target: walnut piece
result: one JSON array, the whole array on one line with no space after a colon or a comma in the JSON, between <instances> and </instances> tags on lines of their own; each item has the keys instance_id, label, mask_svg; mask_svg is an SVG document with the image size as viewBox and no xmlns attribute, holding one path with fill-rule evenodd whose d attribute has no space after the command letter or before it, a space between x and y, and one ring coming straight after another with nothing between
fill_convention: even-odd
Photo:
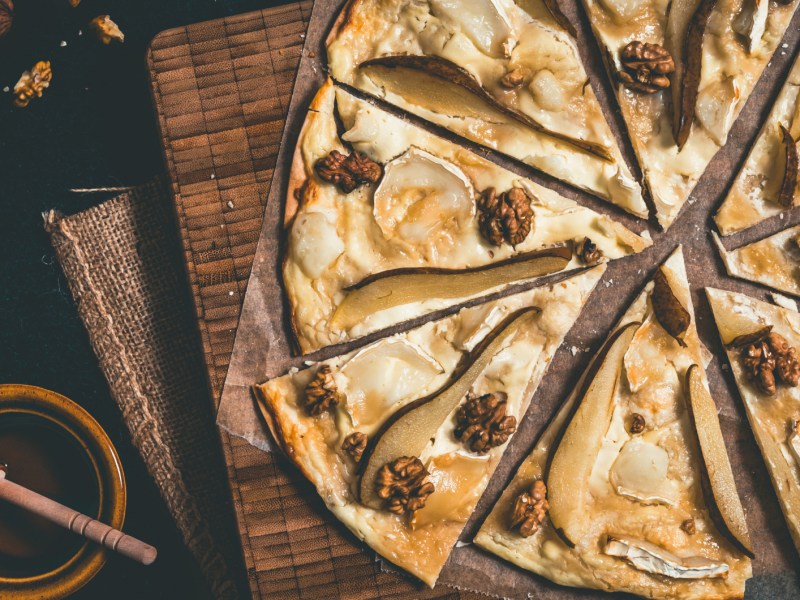
<instances>
[{"instance_id":1,"label":"walnut piece","mask_svg":"<svg viewBox=\"0 0 800 600\"><path fill-rule=\"evenodd\" d=\"M638 434L644 431L646 424L644 416L638 413L632 413L631 417L630 430L631 434Z\"/></svg>"},{"instance_id":2,"label":"walnut piece","mask_svg":"<svg viewBox=\"0 0 800 600\"><path fill-rule=\"evenodd\" d=\"M774 332L770 332L762 338L744 347L741 356L744 369L749 378L766 394L771 395L776 394L778 382L794 387L800 384L800 367L796 355L796 349L790 346L784 337Z\"/></svg>"},{"instance_id":3,"label":"walnut piece","mask_svg":"<svg viewBox=\"0 0 800 600\"><path fill-rule=\"evenodd\" d=\"M521 536L526 538L536 533L544 520L549 509L549 504L546 498L547 491L545 483L541 480L536 480L531 487L530 491L522 493L516 500L513 509L511 529L518 528Z\"/></svg>"},{"instance_id":4,"label":"walnut piece","mask_svg":"<svg viewBox=\"0 0 800 600\"><path fill-rule=\"evenodd\" d=\"M690 535L694 535L696 532L696 523L694 518L688 518L681 523L681 529L685 532Z\"/></svg>"},{"instance_id":5,"label":"walnut piece","mask_svg":"<svg viewBox=\"0 0 800 600\"><path fill-rule=\"evenodd\" d=\"M52 79L52 73L49 61L38 61L30 71L24 71L19 80L14 87L14 104L18 107L26 107L34 97L40 98L44 90L49 86Z\"/></svg>"},{"instance_id":6,"label":"walnut piece","mask_svg":"<svg viewBox=\"0 0 800 600\"><path fill-rule=\"evenodd\" d=\"M504 87L510 89L518 87L524 83L525 79L530 73L528 69L518 66L505 74L500 80L500 84Z\"/></svg>"},{"instance_id":7,"label":"walnut piece","mask_svg":"<svg viewBox=\"0 0 800 600\"><path fill-rule=\"evenodd\" d=\"M314 416L319 415L330 408L338 405L343 399L343 395L338 390L329 365L325 364L319 368L314 376L305 389L305 408L309 415Z\"/></svg>"},{"instance_id":8,"label":"walnut piece","mask_svg":"<svg viewBox=\"0 0 800 600\"><path fill-rule=\"evenodd\" d=\"M103 44L107 45L114 41L124 43L124 35L115 22L111 19L109 15L100 15L90 21L89 27Z\"/></svg>"},{"instance_id":9,"label":"walnut piece","mask_svg":"<svg viewBox=\"0 0 800 600\"><path fill-rule=\"evenodd\" d=\"M362 184L375 183L379 180L382 174L382 166L356 150L349 155L345 155L333 149L329 154L319 159L315 164L315 169L319 177L325 181L337 185L344 193L350 193Z\"/></svg>"},{"instance_id":10,"label":"walnut piece","mask_svg":"<svg viewBox=\"0 0 800 600\"><path fill-rule=\"evenodd\" d=\"M494 187L490 187L483 191L478 198L477 205L479 213L479 228L484 238L493 245L498 246L502 245L504 241L514 246L523 242L532 230L534 213L531 207L531 199L523 188L513 187L508 191L498 195Z\"/></svg>"},{"instance_id":11,"label":"walnut piece","mask_svg":"<svg viewBox=\"0 0 800 600\"><path fill-rule=\"evenodd\" d=\"M489 393L478 397L470 398L456 410L456 420L455 437L463 443L470 451L480 454L485 454L492 448L502 445L516 429L517 421L513 415L506 415L507 402L504 394Z\"/></svg>"},{"instance_id":12,"label":"walnut piece","mask_svg":"<svg viewBox=\"0 0 800 600\"><path fill-rule=\"evenodd\" d=\"M590 238L585 237L578 245L576 252L580 260L585 264L595 264L600 262L604 256L602 251L597 246Z\"/></svg>"},{"instance_id":13,"label":"walnut piece","mask_svg":"<svg viewBox=\"0 0 800 600\"><path fill-rule=\"evenodd\" d=\"M12 0L0 0L0 38L6 35L10 30L13 23L14 13L14 5Z\"/></svg>"},{"instance_id":14,"label":"walnut piece","mask_svg":"<svg viewBox=\"0 0 800 600\"><path fill-rule=\"evenodd\" d=\"M619 80L627 87L639 92L649 94L657 92L670 86L670 79L666 76L675 71L675 64L669 52L661 45L634 40L625 46L620 53L620 59L623 69L618 74Z\"/></svg>"},{"instance_id":15,"label":"walnut piece","mask_svg":"<svg viewBox=\"0 0 800 600\"><path fill-rule=\"evenodd\" d=\"M385 506L388 511L398 514L412 513L424 507L428 497L436 490L433 483L425 481L429 474L419 458L403 456L383 465L378 471L376 479L376 491L378 496L386 501Z\"/></svg>"},{"instance_id":16,"label":"walnut piece","mask_svg":"<svg viewBox=\"0 0 800 600\"><path fill-rule=\"evenodd\" d=\"M342 446L342 450L352 458L356 463L360 462L367 445L368 440L368 436L361 432L356 431L348 435L343 442Z\"/></svg>"}]
</instances>

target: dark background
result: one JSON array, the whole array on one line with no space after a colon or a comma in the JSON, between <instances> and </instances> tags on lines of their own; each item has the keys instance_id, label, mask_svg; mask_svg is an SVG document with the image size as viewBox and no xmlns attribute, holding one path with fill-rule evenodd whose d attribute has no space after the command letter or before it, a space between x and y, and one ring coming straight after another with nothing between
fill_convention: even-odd
<instances>
[{"instance_id":1,"label":"dark background","mask_svg":"<svg viewBox=\"0 0 800 600\"><path fill-rule=\"evenodd\" d=\"M70 215L108 199L114 193L75 193L70 189L131 186L143 183L165 170L145 67L145 50L151 39L164 29L280 4L281 1L215 0L84 0L73 10L67 0L16 0L14 21L10 33L0 40L0 383L26 383L51 389L70 397L89 411L104 426L120 453L128 481L128 508L125 530L160 549L157 563L145 568L118 556L111 556L103 571L74 598L205 598L202 579L128 435L88 341L43 226L41 212L53 208ZM12 106L12 94L1 91L7 86L12 89L22 72L41 60L51 60L53 78L50 88L23 110ZM125 44L104 46L91 35L86 25L93 17L108 13L125 34ZM201 364L197 363L198 377L206 377Z\"/></svg>"}]
</instances>

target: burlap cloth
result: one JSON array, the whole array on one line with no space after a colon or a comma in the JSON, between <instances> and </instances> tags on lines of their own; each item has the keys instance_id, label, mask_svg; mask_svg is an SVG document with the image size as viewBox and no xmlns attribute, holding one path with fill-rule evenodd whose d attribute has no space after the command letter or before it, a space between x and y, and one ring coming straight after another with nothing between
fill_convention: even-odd
<instances>
[{"instance_id":1,"label":"burlap cloth","mask_svg":"<svg viewBox=\"0 0 800 600\"><path fill-rule=\"evenodd\" d=\"M45 214L45 224L112 395L120 409L131 436L178 527L185 542L199 564L214 598L237 598L232 573L243 573L230 496L201 353L198 332L178 243L170 195L164 182L157 180L74 216L65 217L54 211Z\"/></svg>"}]
</instances>

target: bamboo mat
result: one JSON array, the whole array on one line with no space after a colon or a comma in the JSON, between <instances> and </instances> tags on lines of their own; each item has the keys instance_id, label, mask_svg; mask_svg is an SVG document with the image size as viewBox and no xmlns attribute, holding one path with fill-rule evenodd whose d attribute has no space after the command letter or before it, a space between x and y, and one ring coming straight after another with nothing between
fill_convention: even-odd
<instances>
[{"instance_id":1,"label":"bamboo mat","mask_svg":"<svg viewBox=\"0 0 800 600\"><path fill-rule=\"evenodd\" d=\"M217 403L227 370L245 290L261 228L261 222L312 4L303 2L164 31L153 40L147 58L155 106L160 127L210 385ZM311 485L280 457L260 451L244 441L220 431L251 593L258 598L464 598L473 596L442 586L434 591L424 590L401 575L382 572L372 553L330 516Z\"/></svg>"}]
</instances>

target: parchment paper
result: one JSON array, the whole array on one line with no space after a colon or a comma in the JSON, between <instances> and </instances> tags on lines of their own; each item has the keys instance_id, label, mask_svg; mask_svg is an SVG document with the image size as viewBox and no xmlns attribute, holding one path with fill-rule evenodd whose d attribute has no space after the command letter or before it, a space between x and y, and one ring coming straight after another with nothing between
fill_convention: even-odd
<instances>
[{"instance_id":1,"label":"parchment paper","mask_svg":"<svg viewBox=\"0 0 800 600\"><path fill-rule=\"evenodd\" d=\"M675 224L666 233L605 203L557 182L520 163L485 150L487 157L602 213L609 214L636 232L649 228L655 245L641 254L613 262L550 367L504 457L461 538L468 543L535 440L609 331L658 264L679 244L683 244L700 337L715 356L707 371L712 391L720 410L721 423L755 548L754 577L747 585L747 599L800 598L796 568L800 566L772 487L746 419L731 374L727 367L703 288L707 286L725 288L768 300L766 289L728 277L710 239L713 215L740 167L788 71L800 37L800 14L796 14L783 42L733 128L726 146L715 157ZM291 356L279 272L281 218L289 163L309 102L325 77L324 37L344 0L317 0L312 14L258 246L218 416L218 425L268 451L273 447L250 392L250 385L284 373L292 366L302 366L303 361L324 359L381 336L381 332L352 344L333 347L302 358ZM603 593L560 587L467 544L455 549L440 578L440 583L510 598L566 598L603 597ZM561 7L578 29L579 46L594 88L631 167L639 173L621 118L586 17L576 0L560 0ZM735 248L800 222L799 211L792 211L725 240L726 248Z\"/></svg>"}]
</instances>

